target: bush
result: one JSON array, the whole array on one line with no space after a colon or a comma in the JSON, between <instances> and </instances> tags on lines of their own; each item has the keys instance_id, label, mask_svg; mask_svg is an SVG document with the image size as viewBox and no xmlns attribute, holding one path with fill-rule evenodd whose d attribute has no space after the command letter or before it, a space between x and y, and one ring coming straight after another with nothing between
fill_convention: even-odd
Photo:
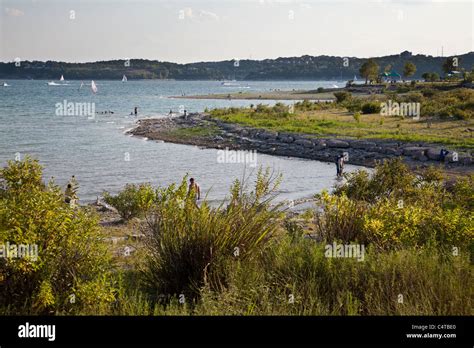
<instances>
[{"instance_id":1,"label":"bush","mask_svg":"<svg viewBox=\"0 0 474 348\"><path fill-rule=\"evenodd\" d=\"M24 161L18 162L9 161L8 166L0 170L0 185L2 193L0 199L0 244L21 245L30 247L30 257L12 258L0 258L0 311L5 314L46 314L75 313L83 308L96 309L108 306L114 299L114 291L110 281L110 260L102 238L97 220L87 209L81 208L74 209L64 202L63 193L54 183L45 184L41 182L42 169L36 160L26 157ZM94 288L93 292L85 290ZM70 296L74 296L73 303Z\"/></svg>"},{"instance_id":2,"label":"bush","mask_svg":"<svg viewBox=\"0 0 474 348\"><path fill-rule=\"evenodd\" d=\"M155 193L150 184L141 184L137 185L131 184L127 184L124 190L113 196L106 192L104 192L104 201L117 209L118 212L123 219L127 221L135 217L143 216L151 206L155 197Z\"/></svg>"},{"instance_id":3,"label":"bush","mask_svg":"<svg viewBox=\"0 0 474 348\"><path fill-rule=\"evenodd\" d=\"M433 97L436 93L437 92L433 89L425 88L421 90L422 95L425 97L429 98Z\"/></svg>"},{"instance_id":4,"label":"bush","mask_svg":"<svg viewBox=\"0 0 474 348\"><path fill-rule=\"evenodd\" d=\"M255 111L257 113L269 113L270 111L270 107L268 105L262 104L257 104Z\"/></svg>"},{"instance_id":5,"label":"bush","mask_svg":"<svg viewBox=\"0 0 474 348\"><path fill-rule=\"evenodd\" d=\"M421 93L412 93L414 92L410 93L403 98L405 102L411 102L420 103L423 101L424 97Z\"/></svg>"},{"instance_id":6,"label":"bush","mask_svg":"<svg viewBox=\"0 0 474 348\"><path fill-rule=\"evenodd\" d=\"M335 95L336 101L337 103L341 103L345 101L349 100L352 98L352 94L349 92L345 91L341 91L339 92L334 92L334 97Z\"/></svg>"},{"instance_id":7,"label":"bush","mask_svg":"<svg viewBox=\"0 0 474 348\"><path fill-rule=\"evenodd\" d=\"M359 99L351 98L353 99L346 100L343 104L349 112L360 112L362 109L362 101Z\"/></svg>"},{"instance_id":8,"label":"bush","mask_svg":"<svg viewBox=\"0 0 474 348\"><path fill-rule=\"evenodd\" d=\"M205 201L198 209L193 199L186 198L186 183L184 179L179 187L171 186L165 189L159 189L156 204L148 218L144 231L147 251L146 266L143 274L147 291L155 302L161 294L166 297L183 294L187 297L195 298L199 296L199 291L205 284L215 290L225 285L227 281L227 275L222 265L229 260L243 260L257 256L274 235L279 222L279 205L270 206L270 198L279 182L272 179L268 171L265 173L260 170L257 175L255 190L250 193L245 192L240 182L236 180L231 191L231 198L227 207L210 208Z\"/></svg>"},{"instance_id":9,"label":"bush","mask_svg":"<svg viewBox=\"0 0 474 348\"><path fill-rule=\"evenodd\" d=\"M325 227L324 235L328 235L335 239L364 241L384 250L405 247L417 247L430 244L442 248L462 245L472 247L474 239L472 232L474 228L472 220L466 212L466 199L474 194L474 190L463 183L456 186L463 189L453 192L449 191L444 187L440 173L431 168L416 177L400 159L378 164L373 175L369 176L364 170L349 175L346 183L335 190L337 198L330 196L323 196L324 212L318 219L324 221L337 221L333 225ZM349 217L351 221L350 226L356 226L346 233ZM348 234L352 238L347 239Z\"/></svg>"},{"instance_id":10,"label":"bush","mask_svg":"<svg viewBox=\"0 0 474 348\"><path fill-rule=\"evenodd\" d=\"M458 119L461 120L468 120L472 118L473 116L472 112L470 112L466 110L459 109L455 109L453 112L453 116Z\"/></svg>"},{"instance_id":11,"label":"bush","mask_svg":"<svg viewBox=\"0 0 474 348\"><path fill-rule=\"evenodd\" d=\"M318 87L317 92L319 93L323 93L324 92L324 88L322 87Z\"/></svg>"},{"instance_id":12,"label":"bush","mask_svg":"<svg viewBox=\"0 0 474 348\"><path fill-rule=\"evenodd\" d=\"M402 93L406 93L410 91L411 90L409 86L398 86L396 92L400 94Z\"/></svg>"},{"instance_id":13,"label":"bush","mask_svg":"<svg viewBox=\"0 0 474 348\"><path fill-rule=\"evenodd\" d=\"M376 102L367 102L362 105L361 110L363 114L371 114L380 113L381 109L380 103Z\"/></svg>"}]
</instances>

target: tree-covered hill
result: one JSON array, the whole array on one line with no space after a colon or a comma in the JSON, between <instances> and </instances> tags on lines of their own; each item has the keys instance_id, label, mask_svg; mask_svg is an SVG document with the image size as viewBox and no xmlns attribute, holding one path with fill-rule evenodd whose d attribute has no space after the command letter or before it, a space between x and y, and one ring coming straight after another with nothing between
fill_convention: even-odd
<instances>
[{"instance_id":1,"label":"tree-covered hill","mask_svg":"<svg viewBox=\"0 0 474 348\"><path fill-rule=\"evenodd\" d=\"M352 79L355 75L359 76L360 66L369 59L367 58L326 56L306 56L259 60L242 60L237 62L233 60L214 62L202 62L185 64L137 59L130 60L128 65L124 60L103 61L88 63L77 63L28 61L20 62L20 66L16 66L14 62L6 63L0 63L0 79L52 79L57 80L63 74L67 80L82 79L121 79L124 73L130 79L165 79L188 80L221 80L225 79L248 80L295 80ZM402 74L405 62L412 62L416 67L416 71L412 78L420 78L424 72L435 72L442 76L443 72L442 66L447 57L437 57L422 55L413 55L407 51L400 54L373 58L380 68L381 73L384 69L393 70ZM459 64L459 70L465 69L470 71L474 64L474 51L456 57Z\"/></svg>"}]
</instances>

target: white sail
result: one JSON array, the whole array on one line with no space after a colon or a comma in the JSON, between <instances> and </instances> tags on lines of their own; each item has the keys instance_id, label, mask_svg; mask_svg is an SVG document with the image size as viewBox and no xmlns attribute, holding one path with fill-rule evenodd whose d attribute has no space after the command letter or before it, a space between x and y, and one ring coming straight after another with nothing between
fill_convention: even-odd
<instances>
[{"instance_id":1,"label":"white sail","mask_svg":"<svg viewBox=\"0 0 474 348\"><path fill-rule=\"evenodd\" d=\"M61 75L60 81L64 81L64 77L65 76Z\"/></svg>"},{"instance_id":2,"label":"white sail","mask_svg":"<svg viewBox=\"0 0 474 348\"><path fill-rule=\"evenodd\" d=\"M354 77L353 81L357 81L357 78L355 74Z\"/></svg>"},{"instance_id":3,"label":"white sail","mask_svg":"<svg viewBox=\"0 0 474 348\"><path fill-rule=\"evenodd\" d=\"M94 81L92 79L91 84L91 88L93 93L97 93L98 90L96 85Z\"/></svg>"},{"instance_id":4,"label":"white sail","mask_svg":"<svg viewBox=\"0 0 474 348\"><path fill-rule=\"evenodd\" d=\"M127 82L128 79L127 79L126 75L123 75L122 82Z\"/></svg>"}]
</instances>

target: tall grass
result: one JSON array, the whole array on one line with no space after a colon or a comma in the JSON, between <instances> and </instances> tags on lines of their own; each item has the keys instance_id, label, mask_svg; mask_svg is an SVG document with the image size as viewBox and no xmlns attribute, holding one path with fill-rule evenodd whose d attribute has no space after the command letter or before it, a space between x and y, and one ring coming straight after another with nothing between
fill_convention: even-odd
<instances>
[{"instance_id":1,"label":"tall grass","mask_svg":"<svg viewBox=\"0 0 474 348\"><path fill-rule=\"evenodd\" d=\"M181 294L188 298L196 298L201 287L207 284L214 289L219 289L227 284L227 274L222 264L227 260L234 258L243 260L257 256L273 236L279 224L278 218L280 214L278 205L271 205L272 195L278 183L269 173L259 170L254 191L246 193L238 180L234 184L230 201L226 206L222 205L213 209L204 201L199 208L195 202L195 197L188 196L186 192L186 180L178 187L172 186L166 189L160 190L153 211L148 215L145 228L147 256L143 277L148 292L153 300Z\"/></svg>"}]
</instances>

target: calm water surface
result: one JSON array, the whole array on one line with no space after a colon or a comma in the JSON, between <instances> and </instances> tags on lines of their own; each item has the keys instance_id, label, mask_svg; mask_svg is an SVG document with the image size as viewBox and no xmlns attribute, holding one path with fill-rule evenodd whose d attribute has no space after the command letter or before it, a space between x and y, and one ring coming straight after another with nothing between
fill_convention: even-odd
<instances>
[{"instance_id":1,"label":"calm water surface","mask_svg":"<svg viewBox=\"0 0 474 348\"><path fill-rule=\"evenodd\" d=\"M98 93L92 94L89 81L80 89L81 81L67 81L63 86L48 86L46 81L8 80L9 87L0 87L0 162L2 166L18 152L22 156L30 154L39 159L44 168L45 180L53 176L58 184L65 185L72 174L76 175L80 184L79 196L82 202L92 201L105 190L115 193L127 183L151 182L156 185L167 185L173 182L179 182L186 173L196 178L204 192L208 192L210 200L221 200L225 198L234 179L241 178L244 173L250 174L250 181L254 179L255 170L243 164L217 164L217 150L167 143L159 143L125 135L125 131L134 127L137 118L129 115L134 106L139 106L139 118L162 117L171 109L176 112L185 108L188 112L199 112L207 108L237 106L245 106L261 102L272 105L275 101L230 100L196 100L174 99L169 96L246 91L268 91L272 89L290 90L295 89L314 89L320 87L342 86L344 82L330 81L302 82L274 81L270 82L239 82L231 86L224 86L218 81L129 81L125 84L118 81L96 81ZM330 189L335 183L335 165L330 163L257 154L257 166L271 167L275 172L283 173L283 180L280 190L280 199L294 199L309 196L324 189ZM56 114L56 104L65 102L95 103L96 112L113 111L113 115L97 114L94 120L85 116L61 116ZM359 167L347 165L345 171L353 171Z\"/></svg>"}]
</instances>

